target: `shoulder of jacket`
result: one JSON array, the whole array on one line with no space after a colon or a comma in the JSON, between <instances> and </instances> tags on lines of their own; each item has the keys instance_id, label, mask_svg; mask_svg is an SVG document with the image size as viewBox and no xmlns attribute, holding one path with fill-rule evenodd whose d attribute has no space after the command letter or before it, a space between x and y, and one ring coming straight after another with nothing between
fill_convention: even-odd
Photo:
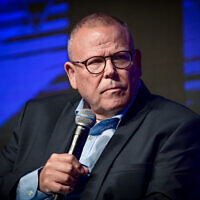
<instances>
[{"instance_id":1,"label":"shoulder of jacket","mask_svg":"<svg viewBox=\"0 0 200 200\"><path fill-rule=\"evenodd\" d=\"M52 105L50 104L55 105L63 105L61 104L65 105L67 102L71 102L69 103L73 104L80 100L81 98L80 94L78 92L74 91L67 91L65 94L53 95L40 98L38 98L32 99L27 102L27 104L40 105L46 105L44 104Z\"/></svg>"}]
</instances>

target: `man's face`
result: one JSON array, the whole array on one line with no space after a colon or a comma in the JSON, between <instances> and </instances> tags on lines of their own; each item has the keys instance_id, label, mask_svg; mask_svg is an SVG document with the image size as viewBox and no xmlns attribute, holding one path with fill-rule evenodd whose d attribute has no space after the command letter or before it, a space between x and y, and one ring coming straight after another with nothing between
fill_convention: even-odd
<instances>
[{"instance_id":1,"label":"man's face","mask_svg":"<svg viewBox=\"0 0 200 200\"><path fill-rule=\"evenodd\" d=\"M82 97L88 102L92 109L96 114L98 120L110 117L117 114L123 110L131 101L137 89L140 77L141 77L141 61L140 63L141 56L139 51L133 55L133 60L131 64L128 68L124 69L117 69L111 62L110 58L107 59L105 69L102 73L97 75L89 73L86 68L83 64L73 64L69 62L65 63L65 68L69 78L72 87L78 90ZM93 28L87 27L82 27L74 36L72 46L72 61L83 61L93 56L108 56L113 54L119 51L126 50L131 50L133 44L131 44L128 32L125 28L119 25L114 25L110 26L98 26Z\"/></svg>"}]
</instances>

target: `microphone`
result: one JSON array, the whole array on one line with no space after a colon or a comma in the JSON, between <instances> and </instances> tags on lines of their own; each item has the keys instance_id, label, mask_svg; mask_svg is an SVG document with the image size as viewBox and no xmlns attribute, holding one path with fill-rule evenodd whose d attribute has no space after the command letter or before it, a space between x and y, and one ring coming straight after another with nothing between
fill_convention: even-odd
<instances>
[{"instance_id":1,"label":"microphone","mask_svg":"<svg viewBox=\"0 0 200 200\"><path fill-rule=\"evenodd\" d=\"M71 154L75 155L78 160L79 160L80 157L85 143L87 139L90 128L95 124L96 120L96 119L95 115L93 111L89 109L83 109L79 111L75 119L75 121L77 125L73 138L70 148L68 152L70 154Z\"/></svg>"},{"instance_id":2,"label":"microphone","mask_svg":"<svg viewBox=\"0 0 200 200\"><path fill-rule=\"evenodd\" d=\"M76 116L75 121L77 125L72 141L70 148L68 152L70 154L72 154L79 160L80 157L85 143L87 139L90 128L96 123L96 119L95 115L93 111L89 109L81 109ZM52 200L59 200L63 199L63 195L57 194L53 194Z\"/></svg>"}]
</instances>

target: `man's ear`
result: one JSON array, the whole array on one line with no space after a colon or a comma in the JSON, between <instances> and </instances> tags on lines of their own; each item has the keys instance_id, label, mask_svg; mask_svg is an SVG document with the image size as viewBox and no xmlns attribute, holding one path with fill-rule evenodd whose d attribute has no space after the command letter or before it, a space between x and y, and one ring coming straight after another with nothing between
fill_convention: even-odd
<instances>
[{"instance_id":1,"label":"man's ear","mask_svg":"<svg viewBox=\"0 0 200 200\"><path fill-rule=\"evenodd\" d=\"M134 50L136 51L135 54L136 52L135 59L135 60L137 64L138 69L139 67L140 78L142 75L142 54L140 50L138 49Z\"/></svg>"},{"instance_id":2,"label":"man's ear","mask_svg":"<svg viewBox=\"0 0 200 200\"><path fill-rule=\"evenodd\" d=\"M64 66L66 72L69 79L71 85L73 89L77 89L76 79L75 70L75 66L70 62L66 62Z\"/></svg>"}]
</instances>

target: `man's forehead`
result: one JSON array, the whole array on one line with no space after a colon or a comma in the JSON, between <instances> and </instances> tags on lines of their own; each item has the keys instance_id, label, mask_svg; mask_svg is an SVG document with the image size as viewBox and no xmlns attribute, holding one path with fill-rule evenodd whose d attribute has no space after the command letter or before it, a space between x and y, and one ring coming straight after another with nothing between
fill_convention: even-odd
<instances>
[{"instance_id":1,"label":"man's forehead","mask_svg":"<svg viewBox=\"0 0 200 200\"><path fill-rule=\"evenodd\" d=\"M98 37L103 36L104 33L111 38L114 37L122 37L128 39L129 39L129 34L128 30L124 27L120 26L122 25L114 24L116 25L111 25L107 26L103 25L93 26L95 27L86 26L82 27L78 30L74 36L73 40L76 40L83 39L81 40L88 39L86 40L91 39L100 38Z\"/></svg>"},{"instance_id":2,"label":"man's forehead","mask_svg":"<svg viewBox=\"0 0 200 200\"><path fill-rule=\"evenodd\" d=\"M82 26L76 33L73 38L73 42L71 44L72 59L78 60L82 60L92 56L100 55L105 56L121 50L125 50L132 49L133 46L131 36L127 29L121 25L116 23L117 24L108 25L108 26L100 24L97 26L92 27L90 26Z\"/></svg>"}]
</instances>

